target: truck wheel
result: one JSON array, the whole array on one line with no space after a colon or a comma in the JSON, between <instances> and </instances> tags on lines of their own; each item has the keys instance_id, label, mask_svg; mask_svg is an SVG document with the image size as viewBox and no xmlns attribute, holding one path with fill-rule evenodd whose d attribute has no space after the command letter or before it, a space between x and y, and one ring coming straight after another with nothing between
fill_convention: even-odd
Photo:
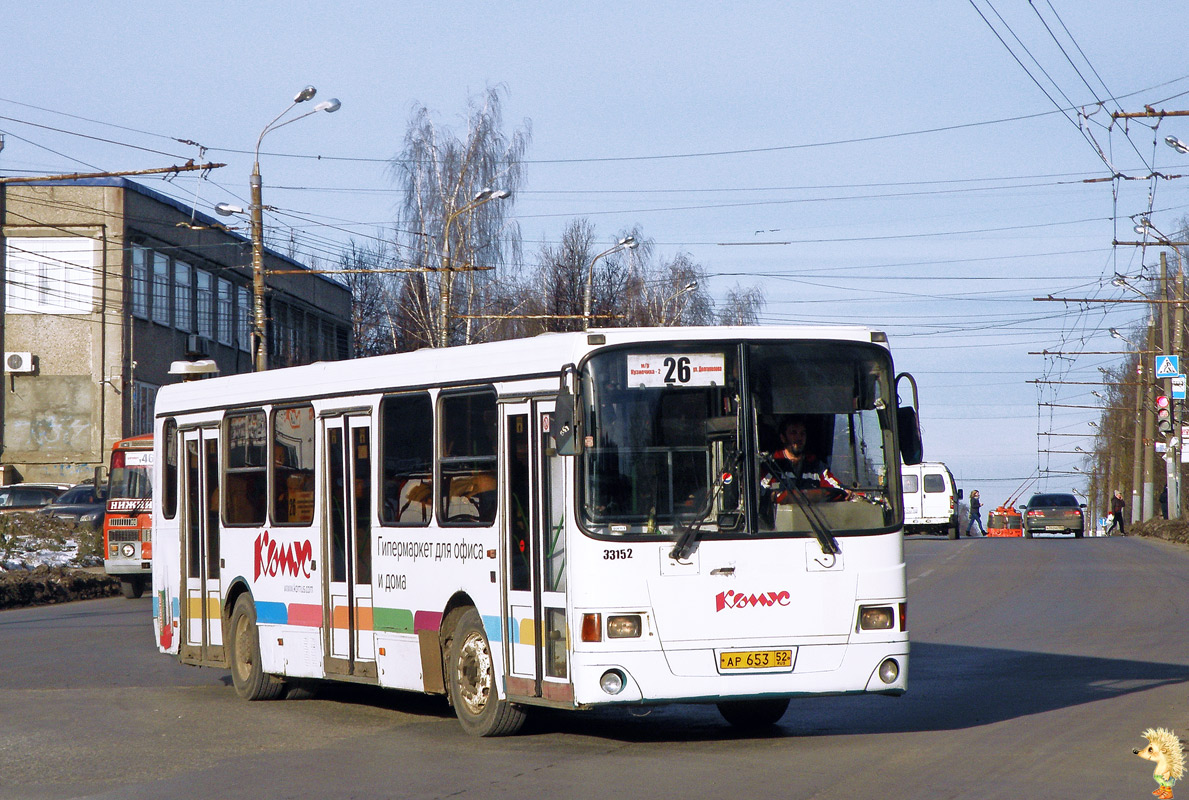
<instances>
[{"instance_id":1,"label":"truck wheel","mask_svg":"<svg viewBox=\"0 0 1189 800\"><path fill-rule=\"evenodd\" d=\"M743 700L717 702L717 708L724 719L733 726L745 730L755 730L773 726L780 720L788 708L789 702L787 698L777 699Z\"/></svg>"},{"instance_id":2,"label":"truck wheel","mask_svg":"<svg viewBox=\"0 0 1189 800\"><path fill-rule=\"evenodd\" d=\"M449 697L461 725L466 732L481 737L508 735L516 733L525 722L525 712L511 703L498 697L492 653L479 614L474 608L468 608L459 618L449 643L447 653L447 678Z\"/></svg>"},{"instance_id":3,"label":"truck wheel","mask_svg":"<svg viewBox=\"0 0 1189 800\"><path fill-rule=\"evenodd\" d=\"M253 600L248 594L244 594L237 600L228 625L228 635L229 660L234 687L239 696L248 700L270 700L278 698L285 688L284 682L275 676L265 673L262 668L256 614Z\"/></svg>"},{"instance_id":4,"label":"truck wheel","mask_svg":"<svg viewBox=\"0 0 1189 800\"><path fill-rule=\"evenodd\" d=\"M120 582L123 597L127 599L137 599L142 596L145 586L145 582L143 578L137 577L122 578Z\"/></svg>"}]
</instances>

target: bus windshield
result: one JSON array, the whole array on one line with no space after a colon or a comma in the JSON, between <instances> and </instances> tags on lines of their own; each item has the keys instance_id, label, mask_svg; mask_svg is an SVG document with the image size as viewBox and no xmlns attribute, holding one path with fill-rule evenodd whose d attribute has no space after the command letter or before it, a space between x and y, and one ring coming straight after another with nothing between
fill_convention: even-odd
<instances>
[{"instance_id":1,"label":"bus windshield","mask_svg":"<svg viewBox=\"0 0 1189 800\"><path fill-rule=\"evenodd\" d=\"M108 485L108 499L148 499L152 497L151 475L152 467L152 451L115 451L112 456L112 463Z\"/></svg>"},{"instance_id":2,"label":"bus windshield","mask_svg":"<svg viewBox=\"0 0 1189 800\"><path fill-rule=\"evenodd\" d=\"M896 465L891 424L895 405L891 390L891 361L883 348L862 343L804 341L789 343L684 343L606 351L590 358L582 371L585 439L580 466L581 509L586 529L599 534L620 535L670 533L673 525L696 522L712 535L762 534L807 536L826 531L842 534L887 531L898 525L902 515L900 493L887 491Z\"/></svg>"}]
</instances>

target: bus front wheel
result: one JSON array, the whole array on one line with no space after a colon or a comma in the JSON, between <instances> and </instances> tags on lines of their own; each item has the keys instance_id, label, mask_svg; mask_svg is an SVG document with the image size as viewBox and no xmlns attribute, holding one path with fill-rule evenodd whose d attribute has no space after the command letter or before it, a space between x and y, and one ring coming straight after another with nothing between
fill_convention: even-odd
<instances>
[{"instance_id":1,"label":"bus front wheel","mask_svg":"<svg viewBox=\"0 0 1189 800\"><path fill-rule=\"evenodd\" d=\"M789 706L789 698L779 699L721 701L716 706L725 720L733 726L745 730L757 730L775 725L783 716Z\"/></svg>"},{"instance_id":2,"label":"bus front wheel","mask_svg":"<svg viewBox=\"0 0 1189 800\"><path fill-rule=\"evenodd\" d=\"M145 585L145 579L142 577L132 577L130 578L122 578L120 582L123 597L127 599L137 599L141 597L144 591Z\"/></svg>"},{"instance_id":3,"label":"bus front wheel","mask_svg":"<svg viewBox=\"0 0 1189 800\"><path fill-rule=\"evenodd\" d=\"M448 646L447 665L448 692L457 717L464 730L471 734L483 737L507 735L517 732L526 720L524 711L507 701L499 699L495 676L495 666L480 616L474 608L468 608L459 618Z\"/></svg>"},{"instance_id":4,"label":"bus front wheel","mask_svg":"<svg viewBox=\"0 0 1189 800\"><path fill-rule=\"evenodd\" d=\"M239 696L248 700L272 700L280 696L285 687L283 681L264 672L262 668L256 612L253 600L248 594L242 594L236 603L228 625L229 659L234 687Z\"/></svg>"}]
</instances>

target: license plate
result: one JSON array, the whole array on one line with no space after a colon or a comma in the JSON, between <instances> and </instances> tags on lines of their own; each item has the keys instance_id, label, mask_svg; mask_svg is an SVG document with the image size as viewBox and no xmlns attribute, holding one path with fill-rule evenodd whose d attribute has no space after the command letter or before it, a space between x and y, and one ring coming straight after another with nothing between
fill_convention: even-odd
<instances>
[{"instance_id":1,"label":"license plate","mask_svg":"<svg viewBox=\"0 0 1189 800\"><path fill-rule=\"evenodd\" d=\"M787 670L792 669L792 650L733 651L720 653L720 670L782 669Z\"/></svg>"},{"instance_id":2,"label":"license plate","mask_svg":"<svg viewBox=\"0 0 1189 800\"><path fill-rule=\"evenodd\" d=\"M1059 525L1048 525L1045 529L1049 531L1060 531L1064 530L1064 527Z\"/></svg>"}]
</instances>

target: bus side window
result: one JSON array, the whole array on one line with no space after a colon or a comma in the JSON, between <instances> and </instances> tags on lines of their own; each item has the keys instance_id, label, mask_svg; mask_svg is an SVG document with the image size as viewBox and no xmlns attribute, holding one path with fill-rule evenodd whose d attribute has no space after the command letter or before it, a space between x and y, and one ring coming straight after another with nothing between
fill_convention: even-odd
<instances>
[{"instance_id":1,"label":"bus side window","mask_svg":"<svg viewBox=\"0 0 1189 800\"><path fill-rule=\"evenodd\" d=\"M442 522L458 524L493 524L496 514L498 490L496 475L497 411L495 392L486 392L451 395L441 398L439 422L441 434L439 513Z\"/></svg>"},{"instance_id":2,"label":"bus side window","mask_svg":"<svg viewBox=\"0 0 1189 800\"><path fill-rule=\"evenodd\" d=\"M381 467L382 494L380 512L381 522L386 525L427 525L432 517L433 497L433 443L432 404L428 393L384 397L380 407Z\"/></svg>"},{"instance_id":3,"label":"bus side window","mask_svg":"<svg viewBox=\"0 0 1189 800\"><path fill-rule=\"evenodd\" d=\"M272 513L275 524L308 525L314 520L314 447L315 435L314 412L311 405L282 408L273 411L272 457L270 464L274 503Z\"/></svg>"},{"instance_id":4,"label":"bus side window","mask_svg":"<svg viewBox=\"0 0 1189 800\"><path fill-rule=\"evenodd\" d=\"M223 499L225 520L230 525L262 525L265 521L267 489L266 459L267 445L267 427L264 412L258 411L231 415L226 418L225 439L226 455Z\"/></svg>"},{"instance_id":5,"label":"bus side window","mask_svg":"<svg viewBox=\"0 0 1189 800\"><path fill-rule=\"evenodd\" d=\"M164 455L163 461L162 514L167 519L175 518L178 502L178 446L176 432L176 422L172 417L164 422L162 430L163 441L161 449Z\"/></svg>"}]
</instances>

